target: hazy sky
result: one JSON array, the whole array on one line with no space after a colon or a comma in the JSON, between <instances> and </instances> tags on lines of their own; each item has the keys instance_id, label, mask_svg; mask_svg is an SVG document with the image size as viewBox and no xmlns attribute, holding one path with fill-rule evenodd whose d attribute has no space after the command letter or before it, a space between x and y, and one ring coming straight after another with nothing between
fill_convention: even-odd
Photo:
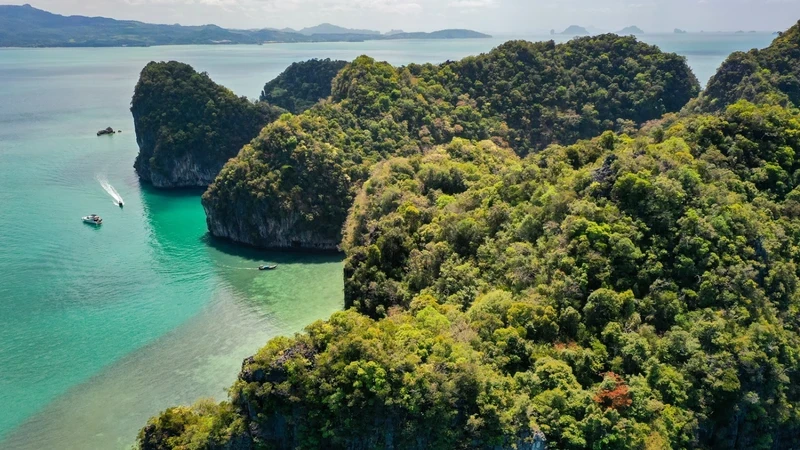
<instances>
[{"instance_id":1,"label":"hazy sky","mask_svg":"<svg viewBox=\"0 0 800 450\"><path fill-rule=\"evenodd\" d=\"M203 24L210 23L237 28L288 27L300 28L328 21L343 26L382 30L400 28L409 31L449 28L467 28L496 33L521 33L553 28L560 30L572 24L614 31L628 25L636 25L648 31L671 30L676 27L692 30L784 30L800 19L800 0L21 0L11 0L12 4L29 3L36 7L62 14L95 15L160 23Z\"/></svg>"}]
</instances>

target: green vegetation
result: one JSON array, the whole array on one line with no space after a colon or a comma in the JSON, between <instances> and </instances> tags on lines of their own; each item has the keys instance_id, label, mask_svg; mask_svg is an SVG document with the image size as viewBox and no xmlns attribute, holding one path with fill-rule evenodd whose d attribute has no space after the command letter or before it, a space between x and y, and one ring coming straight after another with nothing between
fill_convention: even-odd
<instances>
[{"instance_id":1,"label":"green vegetation","mask_svg":"<svg viewBox=\"0 0 800 450\"><path fill-rule=\"evenodd\" d=\"M511 41L484 55L440 65L414 65L398 68L362 56L341 70L333 80L330 100L307 111L298 118L288 116L263 131L260 139L228 164L203 198L210 230L215 235L258 246L335 249L341 239L341 228L356 191L376 162L397 155L414 155L458 137L473 140L493 139L507 142L519 155L542 149L551 142L568 144L606 130L630 128L681 108L700 88L681 56L666 54L631 37L603 36L573 40L565 44ZM311 83L314 91L321 83Z\"/></svg>"},{"instance_id":2,"label":"green vegetation","mask_svg":"<svg viewBox=\"0 0 800 450\"><path fill-rule=\"evenodd\" d=\"M356 309L315 324L293 339L277 338L246 363L227 404L174 409L151 421L141 434L142 448L221 448L235 441L248 448L540 448L542 432L550 449L789 448L800 446L798 330L798 269L794 259L800 251L800 165L789 149L799 147L800 115L775 106L758 107L742 101L720 116L668 117L635 137L610 133L570 146L554 146L523 159L491 142L473 143L460 139L422 155L394 158L378 164L358 195L345 233L347 303Z\"/></svg>"},{"instance_id":3,"label":"green vegetation","mask_svg":"<svg viewBox=\"0 0 800 450\"><path fill-rule=\"evenodd\" d=\"M661 117L665 113L679 110L700 91L698 82L683 58L674 54L661 52L657 47L639 42L633 37L622 37L610 34L576 39L556 46L553 42L532 43L521 41L508 42L489 53L444 66L432 77L444 85L451 83L452 96L472 99L482 114L505 123L508 128L507 142L521 155L541 149L553 143L568 144L597 135L606 130L619 130Z\"/></svg>"},{"instance_id":4,"label":"green vegetation","mask_svg":"<svg viewBox=\"0 0 800 450\"><path fill-rule=\"evenodd\" d=\"M556 146L522 161L492 159L493 152L455 141L443 155L386 162L365 185L349 219L346 239L346 303L368 316L383 317L395 308L412 309L423 297L463 310L480 340L473 343L503 375L517 378L535 371L542 358L554 358L568 366L577 383L566 398L592 398L594 405L620 414L611 424L628 424L604 437L610 442L593 441L589 407L562 408L553 416L536 416L531 420L548 438L549 448L645 448L650 441L661 443L653 448L792 448L800 444L800 418L793 412L800 402L797 386L800 293L795 258L800 252L800 163L792 149L799 147L800 116L777 106L758 107L741 101L721 115L666 120L636 138L609 134L568 147Z\"/></svg>"},{"instance_id":5,"label":"green vegetation","mask_svg":"<svg viewBox=\"0 0 800 450\"><path fill-rule=\"evenodd\" d=\"M135 163L136 170L141 178L161 187L206 186L215 178L224 164L231 158L267 124L278 117L282 111L265 103L253 103L244 97L238 97L224 87L216 84L204 73L197 73L191 66L177 62L159 63L152 62L145 67L136 86L131 107L140 151Z\"/></svg>"},{"instance_id":6,"label":"green vegetation","mask_svg":"<svg viewBox=\"0 0 800 450\"><path fill-rule=\"evenodd\" d=\"M276 78L265 85L260 98L261 100L280 107L295 114L299 114L310 108L322 99L327 99L331 93L331 84L333 79L342 68L348 63L343 61L313 59L308 61L294 63Z\"/></svg>"},{"instance_id":7,"label":"green vegetation","mask_svg":"<svg viewBox=\"0 0 800 450\"><path fill-rule=\"evenodd\" d=\"M362 169L351 162L338 146L346 137L334 120L312 115L288 116L266 127L252 143L244 147L238 157L228 163L203 197L209 228L214 234L261 247L303 248L322 250L336 249L340 239L340 227L330 225L344 222L351 200L351 175Z\"/></svg>"},{"instance_id":8,"label":"green vegetation","mask_svg":"<svg viewBox=\"0 0 800 450\"><path fill-rule=\"evenodd\" d=\"M503 449L552 450L771 449L800 448L800 271L796 259L800 252L800 120L798 109L738 100L716 114L666 114L637 127L653 115L680 109L697 84L681 62L640 48L645 57L612 57L606 49L638 45L634 39L605 36L575 40L566 45L509 43L489 54L439 66L411 66L399 69L362 57L343 69L333 81L331 98L299 116L284 115L228 165L203 199L208 210L232 204L280 217L301 210L300 231L332 241L338 238L336 223L351 202L340 243L345 253L345 310L291 338L277 338L245 362L227 402L173 408L150 420L138 437L141 449L318 449ZM597 112L558 122L570 99L605 98ZM631 89L593 98L606 76ZM557 82L566 83L566 103L547 103ZM642 60L661 68L626 85L627 74L644 74ZM577 66L561 79L557 73L572 60L596 63ZM541 66L537 54L547 54L550 64ZM617 123L604 115L623 114ZM652 97L645 87L664 91Z\"/></svg>"},{"instance_id":9,"label":"green vegetation","mask_svg":"<svg viewBox=\"0 0 800 450\"><path fill-rule=\"evenodd\" d=\"M723 64L714 77L710 80L705 92L698 105L702 111L720 111L742 98L757 103L766 103L800 107L800 22L787 31L779 35L767 49L733 53Z\"/></svg>"},{"instance_id":10,"label":"green vegetation","mask_svg":"<svg viewBox=\"0 0 800 450\"><path fill-rule=\"evenodd\" d=\"M224 448L232 442L245 443L240 448L341 449L348 448L408 448L425 449L492 448L503 443L534 438L534 434L512 435L522 419L504 410L514 403L514 395L504 388L515 382L511 378L495 379L492 369L481 361L481 354L459 336L453 319L464 325L464 317L455 311L429 305L417 311L377 322L353 312L336 313L326 322L318 322L310 326L307 333L294 339L280 338L274 340L245 362L239 379L232 388L231 401L214 407L203 403L193 408L175 408L152 420L140 435L143 450L162 448ZM240 413L248 410L254 413L245 417Z\"/></svg>"}]
</instances>

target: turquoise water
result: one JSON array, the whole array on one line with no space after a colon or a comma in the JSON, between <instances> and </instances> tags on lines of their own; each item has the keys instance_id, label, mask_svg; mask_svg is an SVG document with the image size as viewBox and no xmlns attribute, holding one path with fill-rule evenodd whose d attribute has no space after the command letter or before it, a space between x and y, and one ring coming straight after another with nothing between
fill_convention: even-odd
<instances>
[{"instance_id":1,"label":"turquoise water","mask_svg":"<svg viewBox=\"0 0 800 450\"><path fill-rule=\"evenodd\" d=\"M364 53L395 64L444 61L490 50L506 38L460 41L406 41L218 47L168 47L100 49L0 49L0 282L0 449L103 449L128 447L147 418L169 405L189 403L200 397L225 398L224 388L234 380L241 360L274 336L293 333L314 320L326 317L342 306L342 257L267 253L237 248L208 239L198 191L164 192L141 187L131 167L137 151L128 106L139 71L148 61L175 59L191 64L241 95L256 97L264 84L292 62L315 57L350 59ZM651 35L643 39L686 56L701 81L707 80L729 52L768 45L772 35ZM114 205L98 179L107 179L125 200L124 210ZM106 223L99 229L81 223L80 216L91 213L103 215ZM263 273L252 269L262 262L278 262L279 270ZM96 138L95 131L110 125L124 133Z\"/></svg>"}]
</instances>

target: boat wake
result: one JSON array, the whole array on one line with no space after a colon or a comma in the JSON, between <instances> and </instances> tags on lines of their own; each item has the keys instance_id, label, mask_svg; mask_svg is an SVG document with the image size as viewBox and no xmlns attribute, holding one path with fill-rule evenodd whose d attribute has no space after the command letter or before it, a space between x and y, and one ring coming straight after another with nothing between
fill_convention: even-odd
<instances>
[{"instance_id":1,"label":"boat wake","mask_svg":"<svg viewBox=\"0 0 800 450\"><path fill-rule=\"evenodd\" d=\"M116 190L108 181L108 180L103 177L98 176L97 179L100 184L105 191L114 199L114 205L120 205L125 204L120 194Z\"/></svg>"}]
</instances>

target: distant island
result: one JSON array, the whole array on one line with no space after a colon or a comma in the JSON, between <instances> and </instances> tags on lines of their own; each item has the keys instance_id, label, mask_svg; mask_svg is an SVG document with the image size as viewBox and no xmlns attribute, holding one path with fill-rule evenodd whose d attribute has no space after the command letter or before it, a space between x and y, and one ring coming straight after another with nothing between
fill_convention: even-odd
<instances>
[{"instance_id":1,"label":"distant island","mask_svg":"<svg viewBox=\"0 0 800 450\"><path fill-rule=\"evenodd\" d=\"M674 34L687 34L687 31L677 28L674 29Z\"/></svg>"},{"instance_id":2,"label":"distant island","mask_svg":"<svg viewBox=\"0 0 800 450\"><path fill-rule=\"evenodd\" d=\"M173 45L248 44L308 42L332 42L392 39L452 39L487 38L492 36L469 30L442 30L429 33L423 32L382 34L378 31L345 28L327 23L297 31L289 28L246 30L225 29L215 25L189 26L153 24L135 21L119 20L101 17L71 16L62 16L38 9L27 4L22 6L10 5L0 5L0 47L111 47Z\"/></svg>"},{"instance_id":3,"label":"distant island","mask_svg":"<svg viewBox=\"0 0 800 450\"><path fill-rule=\"evenodd\" d=\"M566 29L562 32L559 34L566 35L590 35L589 31L585 28L580 26L575 25L571 25Z\"/></svg>"},{"instance_id":4,"label":"distant island","mask_svg":"<svg viewBox=\"0 0 800 450\"><path fill-rule=\"evenodd\" d=\"M431 32L407 32L383 35L380 39L387 40L410 39L473 39L488 38L492 36L470 30L462 29L450 29Z\"/></svg>"},{"instance_id":5,"label":"distant island","mask_svg":"<svg viewBox=\"0 0 800 450\"><path fill-rule=\"evenodd\" d=\"M645 34L645 32L640 28L636 26L628 26L617 32L616 33L616 34L623 35L638 35Z\"/></svg>"},{"instance_id":6,"label":"distant island","mask_svg":"<svg viewBox=\"0 0 800 450\"><path fill-rule=\"evenodd\" d=\"M312 36L316 34L351 34L360 35L377 36L382 35L380 31L361 29L351 29L338 26L328 23L324 23L319 25L311 27L306 27L296 32L308 36Z\"/></svg>"}]
</instances>

